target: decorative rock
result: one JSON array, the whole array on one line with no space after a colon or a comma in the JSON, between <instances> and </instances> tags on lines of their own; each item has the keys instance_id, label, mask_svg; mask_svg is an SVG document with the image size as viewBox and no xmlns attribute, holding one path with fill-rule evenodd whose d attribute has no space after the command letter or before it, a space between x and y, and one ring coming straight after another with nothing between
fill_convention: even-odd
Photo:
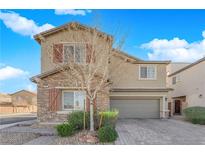
<instances>
[{"instance_id":1,"label":"decorative rock","mask_svg":"<svg viewBox=\"0 0 205 154\"><path fill-rule=\"evenodd\" d=\"M80 135L79 140L80 142L93 143L98 143L99 141L95 134L85 134L81 136Z\"/></svg>"}]
</instances>

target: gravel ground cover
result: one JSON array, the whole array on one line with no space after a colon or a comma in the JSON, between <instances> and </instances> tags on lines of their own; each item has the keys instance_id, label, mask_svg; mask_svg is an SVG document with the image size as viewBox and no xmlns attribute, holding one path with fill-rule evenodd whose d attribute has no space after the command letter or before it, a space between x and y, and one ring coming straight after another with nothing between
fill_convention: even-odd
<instances>
[{"instance_id":1,"label":"gravel ground cover","mask_svg":"<svg viewBox=\"0 0 205 154\"><path fill-rule=\"evenodd\" d=\"M92 143L86 143L79 140L80 136L84 135L85 134L89 132L87 131L82 131L77 133L72 136L68 137L60 137L56 135L52 136L42 136L33 140L24 144L28 145L93 145ZM96 143L95 146L96 144L99 145L103 145L101 144L106 145L104 144L108 145L111 145L115 143Z\"/></svg>"},{"instance_id":2,"label":"gravel ground cover","mask_svg":"<svg viewBox=\"0 0 205 154\"><path fill-rule=\"evenodd\" d=\"M35 125L37 124L29 126L27 125L21 125L7 128L0 130L0 145L6 145L4 144L13 145L22 145L20 144L29 145L82 145L86 144L93 145L90 143L86 143L79 140L80 136L84 135L88 133L88 131L81 131L69 137L61 137L57 136L56 130L55 130L54 126L46 125ZM95 143L98 144L115 144L113 143Z\"/></svg>"},{"instance_id":3,"label":"gravel ground cover","mask_svg":"<svg viewBox=\"0 0 205 154\"><path fill-rule=\"evenodd\" d=\"M34 139L39 137L39 135L34 133L29 133L23 132L25 133L19 132L12 133L10 132L4 132L2 133L1 131L0 136L0 145L20 145L28 142Z\"/></svg>"}]
</instances>

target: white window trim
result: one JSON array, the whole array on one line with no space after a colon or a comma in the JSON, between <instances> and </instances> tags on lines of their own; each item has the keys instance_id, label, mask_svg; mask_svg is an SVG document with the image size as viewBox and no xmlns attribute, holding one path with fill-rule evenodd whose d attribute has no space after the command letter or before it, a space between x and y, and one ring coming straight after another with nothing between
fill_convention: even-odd
<instances>
[{"instance_id":1,"label":"white window trim","mask_svg":"<svg viewBox=\"0 0 205 154\"><path fill-rule=\"evenodd\" d=\"M74 99L73 106L76 106L74 105L75 103L75 92L86 92L84 91L80 91L66 90L62 90L62 100L61 98L62 102L61 101L62 105L62 111L83 111L80 109L74 109L76 108L70 109L65 109L64 106L64 93L67 92L73 92L74 94ZM85 95L85 99L86 101L86 97Z\"/></svg>"},{"instance_id":2,"label":"white window trim","mask_svg":"<svg viewBox=\"0 0 205 154\"><path fill-rule=\"evenodd\" d=\"M157 80L157 66L155 65L139 65L139 73L138 71L139 76L139 80ZM154 67L155 71L154 78L141 78L141 67Z\"/></svg>"},{"instance_id":3,"label":"white window trim","mask_svg":"<svg viewBox=\"0 0 205 154\"><path fill-rule=\"evenodd\" d=\"M62 63L65 64L64 59L64 47L67 46L73 46L74 48L74 63L81 64L86 64L86 44L85 43L77 42L64 42L63 45L63 58ZM80 44L84 46L84 51L85 49L84 54L84 62L83 63L77 62L75 62L75 52L76 44Z\"/></svg>"}]
</instances>

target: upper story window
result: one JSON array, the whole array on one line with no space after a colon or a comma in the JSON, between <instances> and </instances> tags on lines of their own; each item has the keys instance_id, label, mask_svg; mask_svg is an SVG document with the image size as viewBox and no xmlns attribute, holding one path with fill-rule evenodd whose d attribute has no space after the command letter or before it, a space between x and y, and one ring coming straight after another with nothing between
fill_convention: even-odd
<instances>
[{"instance_id":1,"label":"upper story window","mask_svg":"<svg viewBox=\"0 0 205 154\"><path fill-rule=\"evenodd\" d=\"M172 79L172 83L173 85L180 81L180 77L178 76L174 76Z\"/></svg>"},{"instance_id":2,"label":"upper story window","mask_svg":"<svg viewBox=\"0 0 205 154\"><path fill-rule=\"evenodd\" d=\"M139 78L141 79L152 80L156 79L156 66L140 66L139 69L140 67L139 74Z\"/></svg>"},{"instance_id":3,"label":"upper story window","mask_svg":"<svg viewBox=\"0 0 205 154\"><path fill-rule=\"evenodd\" d=\"M85 63L85 45L83 44L64 44L63 49L63 62L66 63L73 62L77 63L81 63L81 64Z\"/></svg>"},{"instance_id":4,"label":"upper story window","mask_svg":"<svg viewBox=\"0 0 205 154\"><path fill-rule=\"evenodd\" d=\"M53 63L67 63L72 62L80 64L91 63L95 63L96 59L96 56L95 51L91 44L87 43L60 43L58 44L54 44L53 47Z\"/></svg>"},{"instance_id":5,"label":"upper story window","mask_svg":"<svg viewBox=\"0 0 205 154\"><path fill-rule=\"evenodd\" d=\"M82 64L86 62L87 60L86 55L87 50L86 49L86 45L82 43L63 43L65 44L59 43L61 44L54 44L53 49L53 62L56 63L68 63L72 62Z\"/></svg>"},{"instance_id":6,"label":"upper story window","mask_svg":"<svg viewBox=\"0 0 205 154\"><path fill-rule=\"evenodd\" d=\"M176 84L176 76L172 78L172 84Z\"/></svg>"}]
</instances>

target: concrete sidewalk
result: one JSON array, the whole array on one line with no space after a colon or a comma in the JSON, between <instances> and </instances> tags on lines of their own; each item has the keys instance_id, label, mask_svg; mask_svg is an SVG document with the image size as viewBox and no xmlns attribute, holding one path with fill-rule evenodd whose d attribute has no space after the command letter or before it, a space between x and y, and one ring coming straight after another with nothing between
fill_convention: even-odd
<instances>
[{"instance_id":1,"label":"concrete sidewalk","mask_svg":"<svg viewBox=\"0 0 205 154\"><path fill-rule=\"evenodd\" d=\"M0 118L13 117L19 116L17 117L22 116L37 116L37 113L14 113L2 114L1 112L0 117Z\"/></svg>"}]
</instances>

